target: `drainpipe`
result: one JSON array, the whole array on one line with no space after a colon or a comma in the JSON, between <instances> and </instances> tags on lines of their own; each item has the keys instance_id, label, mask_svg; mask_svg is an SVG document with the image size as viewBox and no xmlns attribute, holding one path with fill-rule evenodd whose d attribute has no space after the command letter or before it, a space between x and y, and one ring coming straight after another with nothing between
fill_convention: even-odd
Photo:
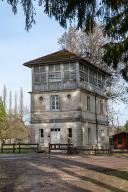
<instances>
[{"instance_id":1,"label":"drainpipe","mask_svg":"<svg viewBox=\"0 0 128 192\"><path fill-rule=\"evenodd\" d=\"M94 89L95 97L95 115L96 129L96 135L97 145L97 149L98 147L99 142L98 139L98 125L97 112L97 94L95 90Z\"/></svg>"}]
</instances>

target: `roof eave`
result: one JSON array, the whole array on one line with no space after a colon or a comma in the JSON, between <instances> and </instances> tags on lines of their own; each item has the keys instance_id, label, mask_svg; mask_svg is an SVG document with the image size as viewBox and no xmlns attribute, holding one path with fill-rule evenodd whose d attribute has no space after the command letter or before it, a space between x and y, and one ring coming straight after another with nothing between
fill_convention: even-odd
<instances>
[{"instance_id":1,"label":"roof eave","mask_svg":"<svg viewBox=\"0 0 128 192\"><path fill-rule=\"evenodd\" d=\"M62 63L73 62L78 62L81 60L78 58L73 58L69 59L64 60L66 59L64 59L53 61L39 62L37 63L33 62L29 62L22 64L25 66L30 68L36 65L40 65L51 64L58 64L64 62Z\"/></svg>"}]
</instances>

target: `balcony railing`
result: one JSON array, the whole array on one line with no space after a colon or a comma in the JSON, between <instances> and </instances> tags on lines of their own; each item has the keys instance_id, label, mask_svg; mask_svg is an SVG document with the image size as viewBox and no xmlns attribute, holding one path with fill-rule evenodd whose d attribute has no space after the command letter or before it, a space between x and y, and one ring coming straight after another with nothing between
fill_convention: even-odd
<instances>
[{"instance_id":1,"label":"balcony railing","mask_svg":"<svg viewBox=\"0 0 128 192\"><path fill-rule=\"evenodd\" d=\"M90 92L92 92L99 95L103 95L106 96L105 91L105 89L102 89L95 86L91 84L87 83L78 82L74 81L75 82L66 81L68 82L57 82L41 85L33 84L33 88L32 91L43 91L41 92L48 91L59 90L72 89L76 89L78 88L86 90Z\"/></svg>"},{"instance_id":2,"label":"balcony railing","mask_svg":"<svg viewBox=\"0 0 128 192\"><path fill-rule=\"evenodd\" d=\"M69 89L73 89L78 87L77 84L79 83L75 82L66 82L62 84L61 82L56 82L54 83L49 83L48 85L44 84L46 85L34 85L33 83L33 91L45 91L58 90Z\"/></svg>"}]
</instances>

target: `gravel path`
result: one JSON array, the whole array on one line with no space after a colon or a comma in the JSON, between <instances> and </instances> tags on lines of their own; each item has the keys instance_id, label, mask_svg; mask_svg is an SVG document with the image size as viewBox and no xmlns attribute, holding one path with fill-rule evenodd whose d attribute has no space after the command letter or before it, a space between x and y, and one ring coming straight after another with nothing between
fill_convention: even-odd
<instances>
[{"instance_id":1,"label":"gravel path","mask_svg":"<svg viewBox=\"0 0 128 192\"><path fill-rule=\"evenodd\" d=\"M128 192L128 156L110 157L100 156L80 156L58 155L51 155L51 158L44 154L35 154L31 155L0 155L0 192Z\"/></svg>"}]
</instances>

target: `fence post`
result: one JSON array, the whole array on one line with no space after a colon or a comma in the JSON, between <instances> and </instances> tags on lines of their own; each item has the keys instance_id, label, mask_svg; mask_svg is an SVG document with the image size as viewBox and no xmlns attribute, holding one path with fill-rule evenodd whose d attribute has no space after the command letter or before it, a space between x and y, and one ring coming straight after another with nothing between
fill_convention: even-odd
<instances>
[{"instance_id":1,"label":"fence post","mask_svg":"<svg viewBox=\"0 0 128 192\"><path fill-rule=\"evenodd\" d=\"M15 143L13 143L13 153L15 153Z\"/></svg>"},{"instance_id":2,"label":"fence post","mask_svg":"<svg viewBox=\"0 0 128 192\"><path fill-rule=\"evenodd\" d=\"M19 154L21 151L21 147L19 142Z\"/></svg>"},{"instance_id":3,"label":"fence post","mask_svg":"<svg viewBox=\"0 0 128 192\"><path fill-rule=\"evenodd\" d=\"M39 144L40 143L37 143L37 147L36 151L38 154Z\"/></svg>"},{"instance_id":4,"label":"fence post","mask_svg":"<svg viewBox=\"0 0 128 192\"><path fill-rule=\"evenodd\" d=\"M3 153L3 143L2 141L1 148L1 153Z\"/></svg>"},{"instance_id":5,"label":"fence post","mask_svg":"<svg viewBox=\"0 0 128 192\"><path fill-rule=\"evenodd\" d=\"M49 142L49 152L48 150L49 155L49 159L50 159L50 155L51 149L50 148L51 146Z\"/></svg>"}]
</instances>

